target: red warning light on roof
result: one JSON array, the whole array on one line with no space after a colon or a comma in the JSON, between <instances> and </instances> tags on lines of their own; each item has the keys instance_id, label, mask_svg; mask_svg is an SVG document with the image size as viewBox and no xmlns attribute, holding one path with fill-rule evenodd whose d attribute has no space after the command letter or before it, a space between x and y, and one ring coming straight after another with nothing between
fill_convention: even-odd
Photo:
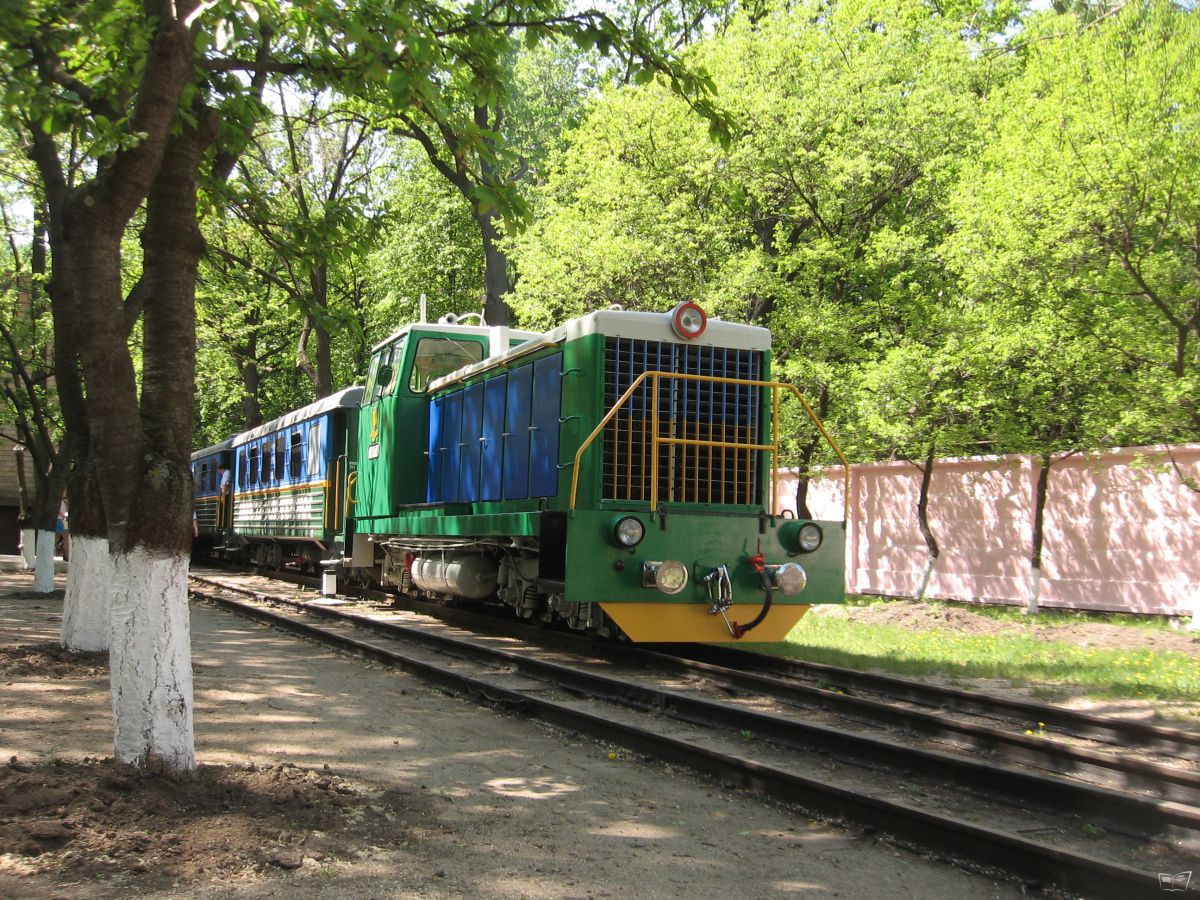
<instances>
[{"instance_id":1,"label":"red warning light on roof","mask_svg":"<svg viewBox=\"0 0 1200 900\"><path fill-rule=\"evenodd\" d=\"M692 340L698 338L705 331L707 324L707 316L701 307L692 301L686 301L677 305L672 312L672 328L677 335L686 340Z\"/></svg>"}]
</instances>

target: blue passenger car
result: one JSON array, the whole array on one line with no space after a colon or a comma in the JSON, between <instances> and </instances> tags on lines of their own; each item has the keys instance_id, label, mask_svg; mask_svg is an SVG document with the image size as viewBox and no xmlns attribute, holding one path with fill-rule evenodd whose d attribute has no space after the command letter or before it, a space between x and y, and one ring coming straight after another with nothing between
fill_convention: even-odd
<instances>
[{"instance_id":1,"label":"blue passenger car","mask_svg":"<svg viewBox=\"0 0 1200 900\"><path fill-rule=\"evenodd\" d=\"M235 437L229 442L233 458L232 534L227 546L239 557L248 557L257 564L278 567L291 560L309 568L327 556L334 537L345 529L348 442L356 432L356 414L363 389L353 386Z\"/></svg>"}]
</instances>

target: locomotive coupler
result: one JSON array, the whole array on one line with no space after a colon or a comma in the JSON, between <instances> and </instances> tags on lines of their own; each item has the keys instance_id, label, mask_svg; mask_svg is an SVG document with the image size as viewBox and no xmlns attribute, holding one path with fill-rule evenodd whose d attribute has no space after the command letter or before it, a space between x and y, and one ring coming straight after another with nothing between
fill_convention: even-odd
<instances>
[{"instance_id":1,"label":"locomotive coupler","mask_svg":"<svg viewBox=\"0 0 1200 900\"><path fill-rule=\"evenodd\" d=\"M713 569L701 579L706 587L710 603L709 615L721 614L731 634L736 637L735 625L728 619L726 612L733 602L733 593L731 577L727 566L722 565Z\"/></svg>"}]
</instances>

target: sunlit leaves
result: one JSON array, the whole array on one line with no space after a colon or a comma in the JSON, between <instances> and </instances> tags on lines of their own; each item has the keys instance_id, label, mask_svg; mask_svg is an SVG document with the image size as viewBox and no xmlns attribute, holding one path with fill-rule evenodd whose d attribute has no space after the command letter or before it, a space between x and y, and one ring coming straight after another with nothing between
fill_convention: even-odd
<instances>
[{"instance_id":1,"label":"sunlit leaves","mask_svg":"<svg viewBox=\"0 0 1200 900\"><path fill-rule=\"evenodd\" d=\"M1059 342L1042 361L1063 382L1065 362L1087 364L1085 402L1073 408L1095 416L1090 424L1070 414L1046 427L1078 432L1072 441L1126 443L1194 438L1200 428L1195 399L1200 390L1200 262L1194 253L1196 224L1200 217L1200 19L1170 3L1148 1L1088 25L1072 16L1047 16L1031 23L1023 73L993 98L993 129L958 194L958 231L947 244L973 296L1016 305L1058 335ZM1027 399L1030 413L1058 398L1044 394Z\"/></svg>"}]
</instances>

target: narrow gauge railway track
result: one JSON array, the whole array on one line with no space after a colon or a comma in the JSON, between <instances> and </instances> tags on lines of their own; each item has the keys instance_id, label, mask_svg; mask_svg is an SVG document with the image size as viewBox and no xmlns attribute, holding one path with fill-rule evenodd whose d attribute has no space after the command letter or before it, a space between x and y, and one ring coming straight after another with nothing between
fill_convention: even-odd
<instances>
[{"instance_id":1,"label":"narrow gauge railway track","mask_svg":"<svg viewBox=\"0 0 1200 900\"><path fill-rule=\"evenodd\" d=\"M337 603L270 597L260 590L205 581L195 594L291 629L378 659L455 690L518 709L541 720L692 768L733 785L758 790L777 800L794 803L820 815L849 820L899 836L901 840L1030 880L1052 882L1063 889L1091 896L1129 897L1149 893L1156 880L1152 873L1023 836L1022 831L1057 832L1062 822L1032 829L986 827L888 796L888 790L860 790L830 780L797 773L795 753L782 755L781 747L803 747L839 757L862 755L861 737L839 742L833 729L809 730L801 723L634 682L631 676L616 677L573 664L546 659L543 651L489 638L446 633L449 629L399 625L396 612L366 614ZM938 778L979 784L991 780L991 789L1006 793L1022 782L1061 812L1086 810L1088 815L1153 835L1200 836L1200 809L977 763L978 776L960 776L962 759L895 747L886 765L910 772L933 766ZM737 745L738 733L771 743L754 743L757 759L746 758L746 744ZM286 611L229 597L234 592L283 605ZM720 737L695 734L699 725L721 728ZM622 707L624 713L598 712L599 700ZM821 767L814 761L800 761L806 771Z\"/></svg>"},{"instance_id":2,"label":"narrow gauge railway track","mask_svg":"<svg viewBox=\"0 0 1200 900\"><path fill-rule=\"evenodd\" d=\"M484 630L557 646L574 653L602 654L616 661L717 684L731 699L768 697L788 707L842 717L860 726L891 729L880 752L886 765L893 740L923 739L948 751L1045 771L1102 786L1186 804L1200 804L1200 770L1179 766L1177 761L1200 761L1200 733L1141 722L1110 718L989 694L930 685L901 678L710 645L631 646L611 644L599 645L586 637L557 633L467 610L395 597L383 592L364 590L358 596L414 610L475 631ZM316 588L317 579L276 571L263 577ZM1044 795L1038 782L1029 782L1035 801ZM1152 760L1129 754L1131 749L1156 756ZM872 744L867 740L861 749L871 757ZM1024 733L1033 724L1040 726L1034 735ZM1061 736L1075 739L1074 744L1055 739Z\"/></svg>"}]
</instances>

